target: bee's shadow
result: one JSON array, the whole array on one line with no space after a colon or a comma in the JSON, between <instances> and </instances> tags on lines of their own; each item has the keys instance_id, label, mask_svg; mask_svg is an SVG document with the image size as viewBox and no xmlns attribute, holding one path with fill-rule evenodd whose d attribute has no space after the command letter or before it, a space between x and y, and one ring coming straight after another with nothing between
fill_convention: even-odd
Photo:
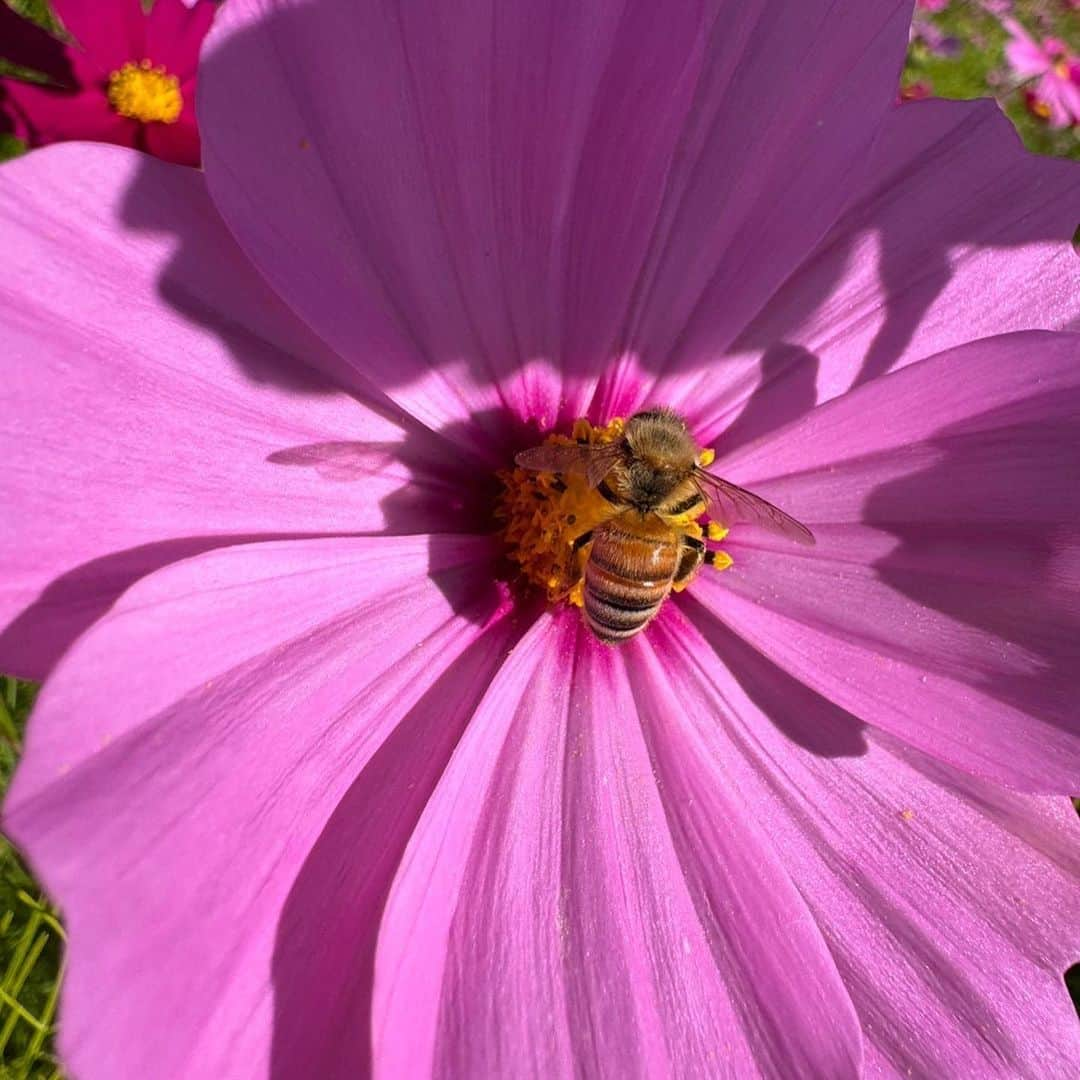
<instances>
[{"instance_id":1,"label":"bee's shadow","mask_svg":"<svg viewBox=\"0 0 1080 1080\"><path fill-rule=\"evenodd\" d=\"M494 557L475 577L475 585L464 588L462 575L436 570L430 575L455 612L483 626L518 587L512 567L502 558L493 539L500 525L493 512L501 486L490 461L468 450L468 438L475 425L492 430L509 450L507 465L516 451L536 444L542 436L535 424L520 422L499 409L471 417L469 423L447 425L436 434L405 417L400 418L401 438L396 441L366 442L354 440L329 440L283 447L267 455L267 462L285 468L310 470L319 479L342 487L341 500L364 497L364 483L389 471L400 479L398 486L379 500L383 523L373 535L394 536L425 535L436 545L452 535L492 536Z\"/></svg>"}]
</instances>

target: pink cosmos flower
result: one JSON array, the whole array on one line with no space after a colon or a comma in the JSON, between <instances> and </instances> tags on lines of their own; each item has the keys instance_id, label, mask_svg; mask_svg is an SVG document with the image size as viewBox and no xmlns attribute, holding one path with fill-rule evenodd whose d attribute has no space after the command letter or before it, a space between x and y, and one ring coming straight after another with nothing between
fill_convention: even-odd
<instances>
[{"instance_id":1,"label":"pink cosmos flower","mask_svg":"<svg viewBox=\"0 0 1080 1080\"><path fill-rule=\"evenodd\" d=\"M52 0L52 7L74 39L74 46L61 41L0 3L0 57L46 76L50 82L42 84L0 76L0 107L8 116L7 126L33 146L78 139L100 141L139 148L169 161L197 166L200 158L194 107L195 81L199 49L217 7L209 0L186 4L181 0L156 0L147 14L140 0Z\"/></svg>"},{"instance_id":2,"label":"pink cosmos flower","mask_svg":"<svg viewBox=\"0 0 1080 1080\"><path fill-rule=\"evenodd\" d=\"M1030 89L1030 108L1055 128L1064 128L1080 122L1080 61L1071 52L1065 42L1053 37L1046 37L1041 44L1035 41L1014 18L1004 17L1001 21L1012 37L1005 49L1006 58L1019 78L1037 80Z\"/></svg>"},{"instance_id":3,"label":"pink cosmos flower","mask_svg":"<svg viewBox=\"0 0 1080 1080\"><path fill-rule=\"evenodd\" d=\"M1061 972L1077 956L1076 819L1066 798L1080 780L1076 724L1080 409L1080 265L1069 245L1080 178L1072 164L1027 155L993 104L931 101L892 108L911 10L902 2L552 3L370 5L229 0L207 46L200 93L206 174L109 147L65 144L0 169L0 241L11 265L0 286L5 390L0 668L46 680L4 820L64 910L71 939L59 1045L75 1076L853 1076L1066 1075L1080 1048ZM547 429L629 413L648 402L675 406L718 452L716 472L756 489L814 527L819 546L807 551L736 526L728 571L702 575L627 647L599 646L571 607L550 608L505 586L491 515L495 473Z\"/></svg>"}]
</instances>

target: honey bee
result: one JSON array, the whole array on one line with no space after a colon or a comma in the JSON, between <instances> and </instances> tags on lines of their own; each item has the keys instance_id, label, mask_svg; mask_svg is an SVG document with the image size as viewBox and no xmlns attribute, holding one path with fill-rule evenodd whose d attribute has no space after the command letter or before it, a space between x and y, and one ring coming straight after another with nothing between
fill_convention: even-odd
<instances>
[{"instance_id":1,"label":"honey bee","mask_svg":"<svg viewBox=\"0 0 1080 1080\"><path fill-rule=\"evenodd\" d=\"M674 586L687 581L710 556L702 540L686 532L685 521L713 507L713 516L726 525L752 523L807 546L815 543L811 530L762 498L708 472L700 465L702 450L690 434L685 420L672 410L659 408L637 413L627 421L621 438L608 444L544 445L523 451L515 457L516 465L531 471L581 474L611 505L611 517L574 540L575 551L589 545L584 567L584 619L600 642L622 644L642 631L657 613Z\"/></svg>"}]
</instances>

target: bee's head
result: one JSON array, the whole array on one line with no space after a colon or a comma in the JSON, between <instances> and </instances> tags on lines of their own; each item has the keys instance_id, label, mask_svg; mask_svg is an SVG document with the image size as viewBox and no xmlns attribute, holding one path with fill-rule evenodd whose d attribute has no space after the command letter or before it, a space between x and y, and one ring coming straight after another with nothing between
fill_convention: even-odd
<instances>
[{"instance_id":1,"label":"bee's head","mask_svg":"<svg viewBox=\"0 0 1080 1080\"><path fill-rule=\"evenodd\" d=\"M642 509L652 509L661 504L679 484L683 483L692 472L698 449L687 429L685 421L675 413L666 409L655 409L636 414L627 422L623 437L627 446L626 489L630 503Z\"/></svg>"}]
</instances>

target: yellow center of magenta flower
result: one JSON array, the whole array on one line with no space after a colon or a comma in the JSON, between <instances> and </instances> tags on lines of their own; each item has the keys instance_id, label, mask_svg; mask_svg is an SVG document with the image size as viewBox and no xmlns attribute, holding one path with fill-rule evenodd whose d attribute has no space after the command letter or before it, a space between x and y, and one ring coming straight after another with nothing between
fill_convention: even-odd
<instances>
[{"instance_id":1,"label":"yellow center of magenta flower","mask_svg":"<svg viewBox=\"0 0 1080 1080\"><path fill-rule=\"evenodd\" d=\"M176 122L183 108L183 100L178 79L160 66L154 66L148 58L137 63L129 62L110 74L106 93L110 105L118 114L144 123L159 122L170 124Z\"/></svg>"},{"instance_id":2,"label":"yellow center of magenta flower","mask_svg":"<svg viewBox=\"0 0 1080 1080\"><path fill-rule=\"evenodd\" d=\"M574 541L621 512L580 474L536 472L517 467L497 474L505 489L498 500L495 511L510 560L519 566L522 576L531 584L544 590L551 602L564 601L583 607L583 572L588 546L576 550ZM576 420L571 437L552 433L544 445L607 444L622 438L625 421L617 417L604 426L595 428L585 419ZM704 527L699 521L703 511L664 518L672 527L696 539L721 540L728 530L711 521ZM715 569L726 569L733 562L726 552L714 551L711 560ZM710 464L715 454L707 449L701 456L701 466ZM672 587L681 592L690 579Z\"/></svg>"}]
</instances>

